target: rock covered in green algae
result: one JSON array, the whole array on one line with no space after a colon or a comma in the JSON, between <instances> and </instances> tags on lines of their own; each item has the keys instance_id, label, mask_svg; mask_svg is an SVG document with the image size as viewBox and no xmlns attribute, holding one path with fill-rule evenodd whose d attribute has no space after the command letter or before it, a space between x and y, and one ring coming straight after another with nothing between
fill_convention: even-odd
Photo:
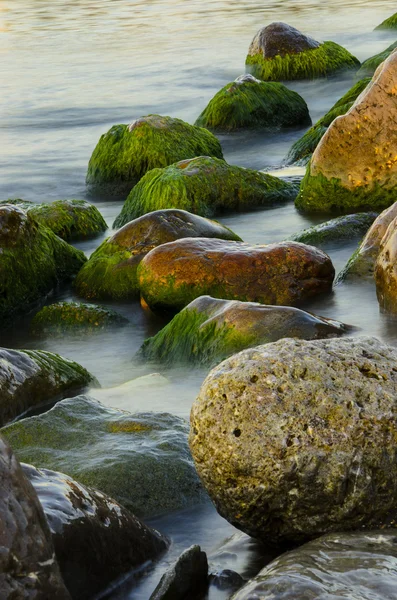
<instances>
[{"instance_id":1,"label":"rock covered in green algae","mask_svg":"<svg viewBox=\"0 0 397 600\"><path fill-rule=\"evenodd\" d=\"M115 125L106 134L102 135L90 159L86 180L87 185L93 192L100 192L111 195L121 195L125 197L147 171L156 168L162 168L181 160L203 155L207 155L222 158L222 150L219 142L213 134L206 130L189 124L179 119L157 115L149 115L137 119L128 125Z\"/></svg>"},{"instance_id":2,"label":"rock covered in green algae","mask_svg":"<svg viewBox=\"0 0 397 600\"><path fill-rule=\"evenodd\" d=\"M37 221L42 225L46 226L58 236L66 241L73 240L79 240L94 236L106 230L107 225L98 209L93 205L86 201L73 199L69 200L59 200L46 204L37 204L33 202L18 199L15 199L0 203L1 204L17 206L29 213Z\"/></svg>"},{"instance_id":3,"label":"rock covered in green algae","mask_svg":"<svg viewBox=\"0 0 397 600\"><path fill-rule=\"evenodd\" d=\"M2 432L12 445L19 459L39 467L58 470L69 475L84 485L94 487L114 498L129 510L140 517L148 517L190 506L208 500L196 473L187 444L188 424L182 419L166 413L131 413L110 408L86 396L61 401L45 414L24 419L4 428Z\"/></svg>"},{"instance_id":4,"label":"rock covered in green algae","mask_svg":"<svg viewBox=\"0 0 397 600\"><path fill-rule=\"evenodd\" d=\"M157 557L168 547L169 543L160 533L147 526L131 513L113 499L94 489L86 487L64 474L45 469L37 469L31 465L21 464L23 471L34 487L44 511L52 536L56 556L63 579L72 597L81 600L90 600L119 577Z\"/></svg>"},{"instance_id":5,"label":"rock covered in green algae","mask_svg":"<svg viewBox=\"0 0 397 600\"><path fill-rule=\"evenodd\" d=\"M0 427L29 410L61 399L73 393L79 393L91 385L97 384L96 380L87 370L77 363L50 352L38 350L15 350L0 348Z\"/></svg>"},{"instance_id":6,"label":"rock covered in green algae","mask_svg":"<svg viewBox=\"0 0 397 600\"><path fill-rule=\"evenodd\" d=\"M77 273L86 260L84 253L74 248L58 237L48 228L41 225L28 213L15 206L7 205L0 205L0 329L11 324L13 318L32 309L35 305L41 301L62 282L69 280Z\"/></svg>"},{"instance_id":7,"label":"rock covered in green algae","mask_svg":"<svg viewBox=\"0 0 397 600\"><path fill-rule=\"evenodd\" d=\"M275 559L233 596L233 600L271 599L276 600L317 599L326 600L346 599L351 600L394 600L396 595L397 577L397 555L396 532L390 529L368 532L342 533L330 534L308 543Z\"/></svg>"},{"instance_id":8,"label":"rock covered in green algae","mask_svg":"<svg viewBox=\"0 0 397 600\"><path fill-rule=\"evenodd\" d=\"M298 192L295 185L259 171L228 165L225 161L207 156L202 156L189 160L185 160L161 169L154 169L147 173L133 189L124 204L121 212L114 222L114 227L120 227L132 220L152 211L174 208L185 210L195 214L210 217L227 211L244 211L271 206L277 202L293 200Z\"/></svg>"},{"instance_id":9,"label":"rock covered in green algae","mask_svg":"<svg viewBox=\"0 0 397 600\"><path fill-rule=\"evenodd\" d=\"M287 339L241 352L228 359L213 369L204 382L191 411L190 446L197 470L219 513L235 526L269 545L298 544L326 533L387 526L394 522L396 515L397 489L397 465L395 459L397 435L397 351L372 337L308 341Z\"/></svg>"},{"instance_id":10,"label":"rock covered in green algae","mask_svg":"<svg viewBox=\"0 0 397 600\"><path fill-rule=\"evenodd\" d=\"M138 269L138 277L141 296L152 310L176 312L200 296L207 295L228 300L237 300L267 304L294 305L320 293L331 291L334 274L334 268L328 255L313 247L293 242L264 245L251 245L244 243L202 238L188 238L158 246L147 255L141 262Z\"/></svg>"},{"instance_id":11,"label":"rock covered in green algae","mask_svg":"<svg viewBox=\"0 0 397 600\"><path fill-rule=\"evenodd\" d=\"M78 294L86 298L113 299L129 299L139 296L137 277L137 269L140 262L147 253L158 245L186 237L202 237L226 239L240 241L242 240L228 228L215 221L195 215L183 210L173 209L166 209L149 213L129 222L97 248L80 271L74 283L75 288Z\"/></svg>"},{"instance_id":12,"label":"rock covered in green algae","mask_svg":"<svg viewBox=\"0 0 397 600\"><path fill-rule=\"evenodd\" d=\"M369 58L361 64L361 68L357 71L357 76L362 77L372 77L375 72L377 68L383 61L387 59L392 52L397 48L397 42L395 42L383 51Z\"/></svg>"},{"instance_id":13,"label":"rock covered in green algae","mask_svg":"<svg viewBox=\"0 0 397 600\"><path fill-rule=\"evenodd\" d=\"M249 48L246 63L247 70L255 76L265 81L308 79L313 79L326 76L344 69L356 68L360 65L359 61L344 48L331 41L321 43L303 34L293 27L284 23L276 22L262 28L255 36Z\"/></svg>"},{"instance_id":14,"label":"rock covered in green algae","mask_svg":"<svg viewBox=\"0 0 397 600\"><path fill-rule=\"evenodd\" d=\"M397 73L397 53L393 53L377 70L372 80L347 113L333 121L314 152L296 200L296 205L299 209L310 212L353 212L384 209L395 201L397 181L397 131L394 120L397 104L397 89L395 85Z\"/></svg>"},{"instance_id":15,"label":"rock covered in green algae","mask_svg":"<svg viewBox=\"0 0 397 600\"><path fill-rule=\"evenodd\" d=\"M313 339L339 335L347 331L348 327L342 323L320 317L292 307L262 305L257 303L222 300L203 295L192 302L172 319L157 335L145 341L138 354L145 360L152 360L170 364L187 362L210 365L216 363L241 350L260 344L272 342L284 337L293 337L307 339Z\"/></svg>"},{"instance_id":16,"label":"rock covered in green algae","mask_svg":"<svg viewBox=\"0 0 397 600\"><path fill-rule=\"evenodd\" d=\"M64 585L55 556L50 532L36 492L24 474L18 461L6 441L0 437L0 519L1 525L0 548L0 588L2 598L9 600L13 599L34 600L70 600L70 596Z\"/></svg>"},{"instance_id":17,"label":"rock covered in green algae","mask_svg":"<svg viewBox=\"0 0 397 600\"><path fill-rule=\"evenodd\" d=\"M305 230L289 238L293 241L299 242L320 247L331 242L346 240L351 240L358 237L361 237L366 234L378 215L377 213L369 212L342 216L319 224Z\"/></svg>"},{"instance_id":18,"label":"rock covered in green algae","mask_svg":"<svg viewBox=\"0 0 397 600\"><path fill-rule=\"evenodd\" d=\"M217 131L230 131L245 128L277 128L309 125L311 121L307 105L301 96L280 83L274 82L263 82L248 74L238 77L235 81L228 84L219 91L212 99L196 121L197 126Z\"/></svg>"},{"instance_id":19,"label":"rock covered in green algae","mask_svg":"<svg viewBox=\"0 0 397 600\"><path fill-rule=\"evenodd\" d=\"M113 310L96 305L72 302L61 302L46 306L39 311L31 321L30 331L34 335L61 335L65 333L87 334L125 324L128 322L123 316Z\"/></svg>"},{"instance_id":20,"label":"rock covered in green algae","mask_svg":"<svg viewBox=\"0 0 397 600\"><path fill-rule=\"evenodd\" d=\"M341 98L340 98L326 114L300 138L295 142L288 153L287 160L288 164L298 162L305 164L309 161L312 154L330 125L337 117L345 114L350 109L357 98L366 87L371 80L369 76L359 81Z\"/></svg>"},{"instance_id":21,"label":"rock covered in green algae","mask_svg":"<svg viewBox=\"0 0 397 600\"><path fill-rule=\"evenodd\" d=\"M397 12L390 17L385 20L374 29L376 30L380 30L397 29Z\"/></svg>"}]
</instances>

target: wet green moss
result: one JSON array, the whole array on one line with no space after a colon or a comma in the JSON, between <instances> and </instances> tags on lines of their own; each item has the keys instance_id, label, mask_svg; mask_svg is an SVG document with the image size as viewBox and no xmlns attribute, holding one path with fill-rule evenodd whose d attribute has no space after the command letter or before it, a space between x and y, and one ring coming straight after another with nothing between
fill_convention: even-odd
<instances>
[{"instance_id":1,"label":"wet green moss","mask_svg":"<svg viewBox=\"0 0 397 600\"><path fill-rule=\"evenodd\" d=\"M397 48L397 42L395 42L392 44L382 52L369 58L363 62L360 69L358 70L357 75L359 77L372 77L372 76L377 68L383 61L387 59L392 52Z\"/></svg>"},{"instance_id":2,"label":"wet green moss","mask_svg":"<svg viewBox=\"0 0 397 600\"><path fill-rule=\"evenodd\" d=\"M296 195L296 186L261 172L229 165L223 160L206 156L201 156L190 160L183 161L162 169L154 169L145 175L129 194L120 214L116 219L113 226L120 227L129 221L152 211L169 208L176 208L207 217L211 217L222 212L250 210L271 205L276 202L292 200Z\"/></svg>"},{"instance_id":3,"label":"wet green moss","mask_svg":"<svg viewBox=\"0 0 397 600\"><path fill-rule=\"evenodd\" d=\"M32 321L30 329L33 335L61 335L65 333L79 333L84 332L84 335L105 329L112 326L125 324L127 320L119 314L111 310L100 306L81 303L69 302L60 302L42 308L35 316Z\"/></svg>"},{"instance_id":4,"label":"wet green moss","mask_svg":"<svg viewBox=\"0 0 397 600\"><path fill-rule=\"evenodd\" d=\"M357 68L360 64L357 58L350 54L346 49L331 41L326 41L317 48L308 50L295 54L288 54L282 57L280 55L270 58L264 58L262 53L251 56L247 56L246 63L247 70L255 76L265 81L312 79L323 77L344 69L348 69Z\"/></svg>"},{"instance_id":5,"label":"wet green moss","mask_svg":"<svg viewBox=\"0 0 397 600\"><path fill-rule=\"evenodd\" d=\"M312 227L301 232L293 236L290 240L320 247L331 242L345 240L351 240L355 238L364 236L378 215L379 213L370 212L366 213L361 213L344 216L339 217Z\"/></svg>"},{"instance_id":6,"label":"wet green moss","mask_svg":"<svg viewBox=\"0 0 397 600\"><path fill-rule=\"evenodd\" d=\"M397 13L396 13L392 15L392 16L385 20L374 29L376 30L397 29Z\"/></svg>"}]
</instances>

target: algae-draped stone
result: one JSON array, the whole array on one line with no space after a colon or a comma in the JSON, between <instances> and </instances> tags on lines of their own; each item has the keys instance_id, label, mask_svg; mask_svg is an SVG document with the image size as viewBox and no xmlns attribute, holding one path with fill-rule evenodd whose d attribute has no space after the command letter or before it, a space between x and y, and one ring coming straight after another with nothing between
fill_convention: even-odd
<instances>
[{"instance_id":1,"label":"algae-draped stone","mask_svg":"<svg viewBox=\"0 0 397 600\"><path fill-rule=\"evenodd\" d=\"M195 215L183 210L173 209L166 209L149 213L130 222L125 225L111 237L104 241L94 252L80 271L74 283L75 288L78 294L86 298L113 299L129 299L139 296L137 277L137 269L140 262L147 253L158 245L186 237L201 237L216 238L240 241L242 240L228 228L215 221Z\"/></svg>"},{"instance_id":2,"label":"algae-draped stone","mask_svg":"<svg viewBox=\"0 0 397 600\"><path fill-rule=\"evenodd\" d=\"M23 472L20 465L8 444L0 436L0 583L1 597L8 600L14 599L35 600L70 600L70 596L64 584L56 561L50 532L39 500L35 491Z\"/></svg>"},{"instance_id":3,"label":"algae-draped stone","mask_svg":"<svg viewBox=\"0 0 397 600\"><path fill-rule=\"evenodd\" d=\"M297 93L289 89L281 83L273 82L263 82L248 74L238 78L221 89L212 99L196 121L197 126L217 131L230 131L245 128L277 128L310 125L311 121L307 105L303 98Z\"/></svg>"},{"instance_id":4,"label":"algae-draped stone","mask_svg":"<svg viewBox=\"0 0 397 600\"><path fill-rule=\"evenodd\" d=\"M330 291L334 275L334 269L330 258L323 252L313 247L294 242L285 242L267 245L251 245L244 243L202 238L187 238L159 246L150 252L141 262L138 269L138 277L141 296L152 309L177 311L201 295L209 295L228 300L238 300L268 304L293 305L320 293Z\"/></svg>"},{"instance_id":5,"label":"algae-draped stone","mask_svg":"<svg viewBox=\"0 0 397 600\"><path fill-rule=\"evenodd\" d=\"M107 225L98 209L92 204L86 201L73 199L69 200L59 200L49 203L39 204L19 199L14 199L0 203L1 204L17 206L25 211L30 213L40 224L46 226L57 235L66 241L73 240L79 240L95 236L107 229Z\"/></svg>"},{"instance_id":6,"label":"algae-draped stone","mask_svg":"<svg viewBox=\"0 0 397 600\"><path fill-rule=\"evenodd\" d=\"M360 77L364 77L372 76L375 72L377 68L383 61L387 59L392 52L397 48L397 42L395 42L392 44L383 51L369 58L362 63L361 67L358 71L356 75Z\"/></svg>"},{"instance_id":7,"label":"algae-draped stone","mask_svg":"<svg viewBox=\"0 0 397 600\"><path fill-rule=\"evenodd\" d=\"M21 464L23 471L34 487L44 511L51 532L57 560L65 583L72 597L81 600L90 600L119 577L155 558L168 547L168 540L146 525L113 499L94 489L86 487L64 474L45 469L37 469L31 465Z\"/></svg>"},{"instance_id":8,"label":"algae-draped stone","mask_svg":"<svg viewBox=\"0 0 397 600\"><path fill-rule=\"evenodd\" d=\"M371 79L369 76L359 81L341 98L340 98L326 114L300 138L293 144L288 154L287 159L288 164L298 162L305 164L309 161L312 154L330 125L337 117L346 114L361 93L367 86Z\"/></svg>"},{"instance_id":9,"label":"algae-draped stone","mask_svg":"<svg viewBox=\"0 0 397 600\"><path fill-rule=\"evenodd\" d=\"M397 89L395 85L397 74L397 53L393 53L377 70L372 80L350 109L347 114L336 119L330 126L315 151L301 185L300 192L296 200L296 206L302 210L316 212L328 212L333 211L352 212L384 209L395 201L397 192L397 131L394 120L397 107Z\"/></svg>"},{"instance_id":10,"label":"algae-draped stone","mask_svg":"<svg viewBox=\"0 0 397 600\"><path fill-rule=\"evenodd\" d=\"M249 302L231 301L202 296L192 302L172 319L157 335L145 341L139 352L139 356L146 360L152 360L170 364L187 362L210 365L219 362L229 356L246 348L265 343L273 342L284 337L291 337L307 339L315 339L339 335L347 331L348 327L342 323L314 315L296 308L281 306L272 306Z\"/></svg>"},{"instance_id":11,"label":"algae-draped stone","mask_svg":"<svg viewBox=\"0 0 397 600\"><path fill-rule=\"evenodd\" d=\"M79 393L91 385L97 385L96 379L87 370L77 363L50 352L39 350L16 350L0 348L0 427L31 409L59 400L74 393Z\"/></svg>"},{"instance_id":12,"label":"algae-draped stone","mask_svg":"<svg viewBox=\"0 0 397 600\"><path fill-rule=\"evenodd\" d=\"M389 225L381 241L378 255L376 261L374 270L376 286L377 297L381 308L388 312L397 313L397 220L396 216Z\"/></svg>"},{"instance_id":13,"label":"algae-draped stone","mask_svg":"<svg viewBox=\"0 0 397 600\"><path fill-rule=\"evenodd\" d=\"M397 556L396 531L389 529L367 532L339 533L323 536L277 558L271 562L233 596L233 600L250 600L259 599L286 600L309 599L334 600L338 599L359 600L394 600L396 595L397 579Z\"/></svg>"},{"instance_id":14,"label":"algae-draped stone","mask_svg":"<svg viewBox=\"0 0 397 600\"><path fill-rule=\"evenodd\" d=\"M374 29L376 30L380 30L397 29L397 12L390 17L385 20Z\"/></svg>"},{"instance_id":15,"label":"algae-draped stone","mask_svg":"<svg viewBox=\"0 0 397 600\"><path fill-rule=\"evenodd\" d=\"M34 317L31 322L30 329L31 333L35 335L63 335L64 333L75 334L85 334L100 331L114 327L123 325L127 323L127 319L113 310L96 305L72 302L59 302L42 308Z\"/></svg>"},{"instance_id":16,"label":"algae-draped stone","mask_svg":"<svg viewBox=\"0 0 397 600\"><path fill-rule=\"evenodd\" d=\"M229 165L223 160L206 156L201 156L190 160L185 160L161 169L154 169L147 173L133 189L124 204L121 212L114 222L114 227L120 227L131 220L152 211L174 208L185 210L206 217L212 217L223 212L252 210L258 208L271 206L277 202L293 200L298 192L295 185L259 171Z\"/></svg>"},{"instance_id":17,"label":"algae-draped stone","mask_svg":"<svg viewBox=\"0 0 397 600\"><path fill-rule=\"evenodd\" d=\"M228 359L213 369L204 382L191 411L190 447L199 474L219 512L235 526L269 545L298 544L325 533L376 528L393 524L397 515L397 464L395 459L397 436L397 350L371 337L308 341L287 339L241 352Z\"/></svg>"},{"instance_id":18,"label":"algae-draped stone","mask_svg":"<svg viewBox=\"0 0 397 600\"><path fill-rule=\"evenodd\" d=\"M179 119L157 115L150 115L136 119L128 125L115 125L106 134L102 135L90 159L86 180L87 185L93 192L100 192L111 195L126 195L147 171L156 168L161 168L181 160L201 155L207 155L222 158L223 156L220 144L216 137L206 129L193 126Z\"/></svg>"},{"instance_id":19,"label":"algae-draped stone","mask_svg":"<svg viewBox=\"0 0 397 600\"><path fill-rule=\"evenodd\" d=\"M366 234L378 215L377 213L369 212L342 216L319 224L314 226L294 235L290 240L320 247L333 242L345 240L351 240L358 237L361 237Z\"/></svg>"},{"instance_id":20,"label":"algae-draped stone","mask_svg":"<svg viewBox=\"0 0 397 600\"><path fill-rule=\"evenodd\" d=\"M255 36L249 48L246 63L247 70L260 79L267 81L309 79L326 76L341 70L356 68L360 65L359 60L341 46L331 41L321 43L303 34L293 27L284 23L276 22L262 28Z\"/></svg>"},{"instance_id":21,"label":"algae-draped stone","mask_svg":"<svg viewBox=\"0 0 397 600\"><path fill-rule=\"evenodd\" d=\"M86 260L84 253L74 248L58 237L49 229L41 225L28 213L15 206L3 204L0 208L0 328L10 325L12 319L21 313L25 313L30 310L61 283L71 279L79 270Z\"/></svg>"},{"instance_id":22,"label":"algae-draped stone","mask_svg":"<svg viewBox=\"0 0 397 600\"><path fill-rule=\"evenodd\" d=\"M140 517L147 517L190 506L207 500L207 496L200 483L191 458L187 442L188 424L182 419L167 413L131 413L110 408L86 396L80 396L57 403L50 411L41 415L27 418L5 427L2 432L12 445L19 459L39 467L62 471L85 485L91 486L107 494Z\"/></svg>"}]
</instances>

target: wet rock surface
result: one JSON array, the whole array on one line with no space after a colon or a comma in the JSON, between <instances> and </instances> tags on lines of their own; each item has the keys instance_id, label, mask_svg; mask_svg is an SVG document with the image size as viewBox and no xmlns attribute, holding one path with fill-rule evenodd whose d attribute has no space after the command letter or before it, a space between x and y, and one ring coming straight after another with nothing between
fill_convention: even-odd
<instances>
[{"instance_id":1,"label":"wet rock surface","mask_svg":"<svg viewBox=\"0 0 397 600\"><path fill-rule=\"evenodd\" d=\"M344 240L350 240L365 235L377 217L378 213L369 212L343 216L321 223L303 231L293 236L290 240L320 247L329 243Z\"/></svg>"},{"instance_id":2,"label":"wet rock surface","mask_svg":"<svg viewBox=\"0 0 397 600\"><path fill-rule=\"evenodd\" d=\"M173 566L163 576L160 581L158 586L150 597L150 600L184 600L188 598L199 600L208 585L208 565L206 553L201 550L200 546L194 545L184 551Z\"/></svg>"},{"instance_id":3,"label":"wet rock surface","mask_svg":"<svg viewBox=\"0 0 397 600\"><path fill-rule=\"evenodd\" d=\"M397 248L397 216L391 222L381 242L378 255L376 260L374 273L375 277L377 295L380 307L387 312L397 313L397 272L396 268Z\"/></svg>"},{"instance_id":4,"label":"wet rock surface","mask_svg":"<svg viewBox=\"0 0 397 600\"><path fill-rule=\"evenodd\" d=\"M363 62L358 72L357 71L357 76L372 77L379 65L390 56L390 55L397 47L397 42L394 42L383 51L369 58Z\"/></svg>"}]
</instances>

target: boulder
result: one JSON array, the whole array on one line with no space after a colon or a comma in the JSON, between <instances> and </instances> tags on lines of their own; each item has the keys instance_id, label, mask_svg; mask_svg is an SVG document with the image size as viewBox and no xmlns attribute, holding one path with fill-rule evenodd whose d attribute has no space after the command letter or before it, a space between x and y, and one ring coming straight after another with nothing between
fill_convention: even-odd
<instances>
[{"instance_id":1,"label":"boulder","mask_svg":"<svg viewBox=\"0 0 397 600\"><path fill-rule=\"evenodd\" d=\"M359 61L344 48L331 41L321 43L303 34L293 27L282 22L275 22L259 30L251 43L246 60L246 67L249 72L260 79L267 81L310 79L327 76L340 70L356 68L360 65Z\"/></svg>"},{"instance_id":2,"label":"boulder","mask_svg":"<svg viewBox=\"0 0 397 600\"><path fill-rule=\"evenodd\" d=\"M74 248L58 237L46 227L41 225L28 213L15 206L0 204L0 329L10 325L15 317L27 312L40 302L61 283L71 279L78 271L86 260L84 253Z\"/></svg>"},{"instance_id":3,"label":"boulder","mask_svg":"<svg viewBox=\"0 0 397 600\"><path fill-rule=\"evenodd\" d=\"M382 30L397 29L397 12L390 17L385 20L374 29L376 30Z\"/></svg>"},{"instance_id":4,"label":"boulder","mask_svg":"<svg viewBox=\"0 0 397 600\"><path fill-rule=\"evenodd\" d=\"M50 352L38 350L26 350L22 351L0 348L0 427L29 411L59 400L75 393L79 393L89 386L97 384L96 379L85 369L77 363Z\"/></svg>"},{"instance_id":5,"label":"boulder","mask_svg":"<svg viewBox=\"0 0 397 600\"><path fill-rule=\"evenodd\" d=\"M336 211L348 213L369 210L379 211L387 207L395 201L397 180L397 130L395 126L394 117L397 106L397 89L395 85L397 74L397 52L394 52L377 70L372 80L361 94L347 113L333 121L314 152L296 200L296 207L302 210L314 212L325 212Z\"/></svg>"},{"instance_id":6,"label":"boulder","mask_svg":"<svg viewBox=\"0 0 397 600\"><path fill-rule=\"evenodd\" d=\"M397 42L395 42L392 44L383 51L369 58L363 62L360 69L358 70L357 75L359 77L372 77L376 70L379 65L387 59L390 55L397 47Z\"/></svg>"},{"instance_id":7,"label":"boulder","mask_svg":"<svg viewBox=\"0 0 397 600\"><path fill-rule=\"evenodd\" d=\"M182 600L198 598L205 592L208 585L208 567L207 556L198 545L194 545L183 552L176 562L162 577L158 585L148 600Z\"/></svg>"},{"instance_id":8,"label":"boulder","mask_svg":"<svg viewBox=\"0 0 397 600\"><path fill-rule=\"evenodd\" d=\"M139 292L137 278L137 268L143 257L151 250L159 245L185 237L199 237L216 238L241 241L239 237L226 227L217 222L177 209L167 209L148 213L126 224L111 237L104 241L94 252L79 273L74 283L74 287L79 295L89 299L93 298L123 300L139 297Z\"/></svg>"},{"instance_id":9,"label":"boulder","mask_svg":"<svg viewBox=\"0 0 397 600\"><path fill-rule=\"evenodd\" d=\"M2 432L13 446L17 455L22 461L34 464L39 468L47 468L63 472L84 485L93 487L110 496L139 517L150 517L207 501L207 496L200 483L191 458L187 443L188 425L184 420L166 413L143 413L135 414L107 407L86 396L79 396L58 403L49 411L44 414L24 419L4 428Z\"/></svg>"},{"instance_id":10,"label":"boulder","mask_svg":"<svg viewBox=\"0 0 397 600\"><path fill-rule=\"evenodd\" d=\"M193 126L179 119L157 115L149 115L137 119L128 125L115 125L106 134L102 135L90 159L87 172L86 183L91 192L125 197L146 172L155 168L161 168L181 160L206 155L223 158L222 150L219 142L215 136L207 130Z\"/></svg>"},{"instance_id":11,"label":"boulder","mask_svg":"<svg viewBox=\"0 0 397 600\"><path fill-rule=\"evenodd\" d=\"M260 128L275 129L287 127L311 125L311 121L307 105L303 98L297 93L289 89L281 83L273 82L263 82L248 74L239 77L234 81L223 87L212 99L196 121L195 125L217 131L231 131L244 128Z\"/></svg>"},{"instance_id":12,"label":"boulder","mask_svg":"<svg viewBox=\"0 0 397 600\"><path fill-rule=\"evenodd\" d=\"M235 526L271 546L299 544L326 533L377 528L392 525L397 517L397 464L395 460L397 433L397 367L397 350L371 337L307 341L287 339L241 352L223 362L211 371L202 386L191 412L190 446L197 470L219 513Z\"/></svg>"},{"instance_id":13,"label":"boulder","mask_svg":"<svg viewBox=\"0 0 397 600\"><path fill-rule=\"evenodd\" d=\"M89 600L121 576L157 557L168 547L168 540L156 531L147 526L117 502L100 492L83 486L64 474L44 469L37 469L30 465L22 464L23 471L34 487L44 511L51 532L57 560L65 583L72 597L81 600Z\"/></svg>"},{"instance_id":14,"label":"boulder","mask_svg":"<svg viewBox=\"0 0 397 600\"><path fill-rule=\"evenodd\" d=\"M320 250L294 242L285 242L267 245L250 245L245 243L201 238L187 238L158 246L141 261L138 270L139 287L144 301L154 310L178 311L201 295L209 295L227 300L237 300L279 305L294 305L317 294L331 291L334 269L330 258Z\"/></svg>"},{"instance_id":15,"label":"boulder","mask_svg":"<svg viewBox=\"0 0 397 600\"><path fill-rule=\"evenodd\" d=\"M8 444L0 437L0 588L2 598L9 600L13 599L40 600L70 600L70 596L65 587L56 561L50 532L41 506L36 493L24 474L19 463Z\"/></svg>"},{"instance_id":16,"label":"boulder","mask_svg":"<svg viewBox=\"0 0 397 600\"><path fill-rule=\"evenodd\" d=\"M387 312L397 313L397 221L397 216L391 222L381 242L378 256L377 256L374 269L377 296L380 307Z\"/></svg>"},{"instance_id":17,"label":"boulder","mask_svg":"<svg viewBox=\"0 0 397 600\"><path fill-rule=\"evenodd\" d=\"M145 341L139 352L139 356L146 361L157 361L169 365L177 363L193 363L209 365L215 364L237 352L256 345L272 342L284 337L291 337L307 339L314 339L339 335L347 331L349 327L342 323L316 316L296 308L281 306L268 306L256 303L216 299L209 296L200 296L180 312L155 336Z\"/></svg>"},{"instance_id":18,"label":"boulder","mask_svg":"<svg viewBox=\"0 0 397 600\"><path fill-rule=\"evenodd\" d=\"M327 221L311 227L291 237L290 240L319 247L334 242L359 238L366 234L378 215L378 213L369 212L367 213L361 213L343 216Z\"/></svg>"},{"instance_id":19,"label":"boulder","mask_svg":"<svg viewBox=\"0 0 397 600\"><path fill-rule=\"evenodd\" d=\"M273 176L257 171L229 165L225 161L201 155L191 160L185 160L162 169L154 169L145 175L130 193L113 225L115 227L120 227L132 220L153 211L172 208L186 210L194 214L210 217L224 212L252 210L261 207L268 207L280 202L294 200L297 193L296 186Z\"/></svg>"},{"instance_id":20,"label":"boulder","mask_svg":"<svg viewBox=\"0 0 397 600\"><path fill-rule=\"evenodd\" d=\"M394 600L396 595L397 577L397 555L396 532L391 530L329 534L282 555L270 563L253 579L232 597L233 600L254 600L258 599L287 600L307 599L336 600L342 599L355 600Z\"/></svg>"},{"instance_id":21,"label":"boulder","mask_svg":"<svg viewBox=\"0 0 397 600\"><path fill-rule=\"evenodd\" d=\"M338 117L345 114L350 109L357 98L367 86L371 79L370 77L366 77L357 82L343 97L339 99L325 115L300 138L293 144L287 156L287 164L297 163L302 164L307 164L323 136L332 122Z\"/></svg>"},{"instance_id":22,"label":"boulder","mask_svg":"<svg viewBox=\"0 0 397 600\"><path fill-rule=\"evenodd\" d=\"M60 302L42 308L35 316L31 322L30 330L33 335L40 336L53 335L60 336L66 333L70 334L85 335L123 325L128 323L127 319L113 310L96 305L72 302Z\"/></svg>"},{"instance_id":23,"label":"boulder","mask_svg":"<svg viewBox=\"0 0 397 600\"><path fill-rule=\"evenodd\" d=\"M49 203L39 204L19 199L15 199L0 203L1 204L17 206L32 216L38 222L48 228L61 238L67 241L72 240L76 241L95 236L107 229L107 225L98 209L93 205L83 200L59 200Z\"/></svg>"}]
</instances>

